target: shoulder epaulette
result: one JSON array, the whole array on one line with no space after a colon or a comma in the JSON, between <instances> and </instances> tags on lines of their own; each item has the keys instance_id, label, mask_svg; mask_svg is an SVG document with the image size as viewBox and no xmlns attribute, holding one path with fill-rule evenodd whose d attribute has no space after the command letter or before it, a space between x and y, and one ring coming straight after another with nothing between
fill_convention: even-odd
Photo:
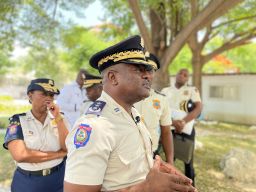
<instances>
[{"instance_id":1,"label":"shoulder epaulette","mask_svg":"<svg viewBox=\"0 0 256 192\"><path fill-rule=\"evenodd\" d=\"M26 114L27 113L22 113L20 114L16 114L9 118L10 123L9 124L8 129L7 127L6 134L4 140L3 147L6 149L8 149L8 146L7 146L10 141L18 139L24 140L22 129L19 116L25 116Z\"/></svg>"},{"instance_id":2,"label":"shoulder epaulette","mask_svg":"<svg viewBox=\"0 0 256 192\"><path fill-rule=\"evenodd\" d=\"M9 118L10 123L11 122L15 121L19 121L19 117L21 116L25 116L27 114L25 113L19 113L21 114L16 114Z\"/></svg>"},{"instance_id":3,"label":"shoulder epaulette","mask_svg":"<svg viewBox=\"0 0 256 192\"><path fill-rule=\"evenodd\" d=\"M90 106L86 112L85 114L87 115L88 114L93 114L100 115L106 103L106 102L98 100L96 101L91 105Z\"/></svg>"},{"instance_id":4,"label":"shoulder epaulette","mask_svg":"<svg viewBox=\"0 0 256 192\"><path fill-rule=\"evenodd\" d=\"M154 90L155 92L156 93L163 96L167 96L166 95L158 91Z\"/></svg>"}]
</instances>

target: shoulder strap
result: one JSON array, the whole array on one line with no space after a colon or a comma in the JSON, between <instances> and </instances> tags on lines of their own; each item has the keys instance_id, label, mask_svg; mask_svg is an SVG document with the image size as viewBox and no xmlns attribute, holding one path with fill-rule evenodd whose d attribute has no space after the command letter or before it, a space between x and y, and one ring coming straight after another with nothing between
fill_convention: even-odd
<instances>
[{"instance_id":1,"label":"shoulder strap","mask_svg":"<svg viewBox=\"0 0 256 192\"><path fill-rule=\"evenodd\" d=\"M91 114L100 115L106 103L106 102L98 100L96 101L90 106L85 114L88 115L86 114Z\"/></svg>"}]
</instances>

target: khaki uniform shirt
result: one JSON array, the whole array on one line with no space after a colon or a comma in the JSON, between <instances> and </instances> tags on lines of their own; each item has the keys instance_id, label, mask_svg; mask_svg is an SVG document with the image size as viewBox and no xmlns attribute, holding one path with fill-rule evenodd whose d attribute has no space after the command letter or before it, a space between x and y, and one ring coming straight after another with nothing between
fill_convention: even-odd
<instances>
[{"instance_id":1,"label":"khaki uniform shirt","mask_svg":"<svg viewBox=\"0 0 256 192\"><path fill-rule=\"evenodd\" d=\"M82 105L80 111L80 116L86 113L86 112L90 106L91 105L93 104L93 101L87 100L85 100Z\"/></svg>"},{"instance_id":2,"label":"khaki uniform shirt","mask_svg":"<svg viewBox=\"0 0 256 192\"><path fill-rule=\"evenodd\" d=\"M172 124L171 115L168 102L166 98L163 94L159 93L158 93L152 89L151 88L150 96L147 98L139 102L134 105L137 110L138 110L142 117L142 121L146 124L146 126L150 133L152 138L153 147L153 151L156 151L158 147L158 144L160 136L159 125L163 126L167 126Z\"/></svg>"},{"instance_id":3,"label":"khaki uniform shirt","mask_svg":"<svg viewBox=\"0 0 256 192\"><path fill-rule=\"evenodd\" d=\"M60 150L59 135L57 126L54 120L48 115L45 120L44 125L36 119L30 111L25 114L19 116L19 122L18 126L14 127L11 134L10 127L8 129L6 138L5 145L12 140L17 139L23 139L27 148L35 150L44 151L56 151ZM56 159L39 163L17 163L17 167L18 166L25 170L34 171L50 168L55 166L59 164L63 161L63 158L59 159ZM14 136L19 133L24 136ZM13 127L15 125L9 125ZM65 120L65 121L67 125L67 121ZM21 129L23 130L16 130Z\"/></svg>"},{"instance_id":4,"label":"khaki uniform shirt","mask_svg":"<svg viewBox=\"0 0 256 192\"><path fill-rule=\"evenodd\" d=\"M197 88L192 86L187 86L185 85L178 89L174 86L166 88L164 88L161 92L165 94L168 100L170 108L179 110L181 102L186 101L190 99L194 102L201 102L201 100L199 92Z\"/></svg>"},{"instance_id":5,"label":"khaki uniform shirt","mask_svg":"<svg viewBox=\"0 0 256 192\"><path fill-rule=\"evenodd\" d=\"M88 110L87 114L80 117L66 139L66 145L68 149L68 154L66 164L65 181L76 184L83 185L102 185L102 191L117 190L136 184L145 180L146 176L153 165L152 152L152 146L149 132L148 132L143 123L134 121L132 117L117 103L106 93L103 91L101 96ZM132 112L133 118L139 115L134 107L133 107Z\"/></svg>"},{"instance_id":6,"label":"khaki uniform shirt","mask_svg":"<svg viewBox=\"0 0 256 192\"><path fill-rule=\"evenodd\" d=\"M172 118L175 119L181 119L187 115L188 114L184 111L183 110L180 105L185 101L187 101L191 99L194 102L201 102L201 100L199 92L197 88L195 87L185 85L178 89L174 86L166 88L165 87L162 91L166 96L169 102L169 105L172 111ZM182 132L187 134L190 135L192 131L194 123L194 120L192 120L186 124ZM176 129L172 126L171 128L174 129Z\"/></svg>"}]
</instances>

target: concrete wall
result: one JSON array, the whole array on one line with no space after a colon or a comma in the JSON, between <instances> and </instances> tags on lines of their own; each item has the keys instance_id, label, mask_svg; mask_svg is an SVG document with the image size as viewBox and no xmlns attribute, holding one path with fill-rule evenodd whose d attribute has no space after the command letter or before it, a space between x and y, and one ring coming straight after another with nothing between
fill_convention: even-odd
<instances>
[{"instance_id":1,"label":"concrete wall","mask_svg":"<svg viewBox=\"0 0 256 192\"><path fill-rule=\"evenodd\" d=\"M202 118L206 120L214 120L230 122L248 124L256 124L256 74L230 74L226 75L204 75L202 78L202 95L203 107ZM172 84L175 81L173 76L171 79Z\"/></svg>"}]
</instances>

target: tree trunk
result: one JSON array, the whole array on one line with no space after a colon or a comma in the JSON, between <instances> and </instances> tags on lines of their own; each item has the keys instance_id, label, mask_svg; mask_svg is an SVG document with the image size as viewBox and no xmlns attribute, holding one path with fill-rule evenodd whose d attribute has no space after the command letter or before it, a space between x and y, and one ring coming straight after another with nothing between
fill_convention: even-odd
<instances>
[{"instance_id":1,"label":"tree trunk","mask_svg":"<svg viewBox=\"0 0 256 192\"><path fill-rule=\"evenodd\" d=\"M202 84L201 86L202 80L202 55L201 57L200 52L194 52L192 58L192 66L193 70L192 77L192 85L198 88L198 89L201 95L202 88Z\"/></svg>"},{"instance_id":2,"label":"tree trunk","mask_svg":"<svg viewBox=\"0 0 256 192\"><path fill-rule=\"evenodd\" d=\"M154 79L152 87L153 88L156 90L161 91L161 89L170 85L170 83L169 85L170 79L169 72L167 70L163 71L162 72L161 67L156 73Z\"/></svg>"}]
</instances>

